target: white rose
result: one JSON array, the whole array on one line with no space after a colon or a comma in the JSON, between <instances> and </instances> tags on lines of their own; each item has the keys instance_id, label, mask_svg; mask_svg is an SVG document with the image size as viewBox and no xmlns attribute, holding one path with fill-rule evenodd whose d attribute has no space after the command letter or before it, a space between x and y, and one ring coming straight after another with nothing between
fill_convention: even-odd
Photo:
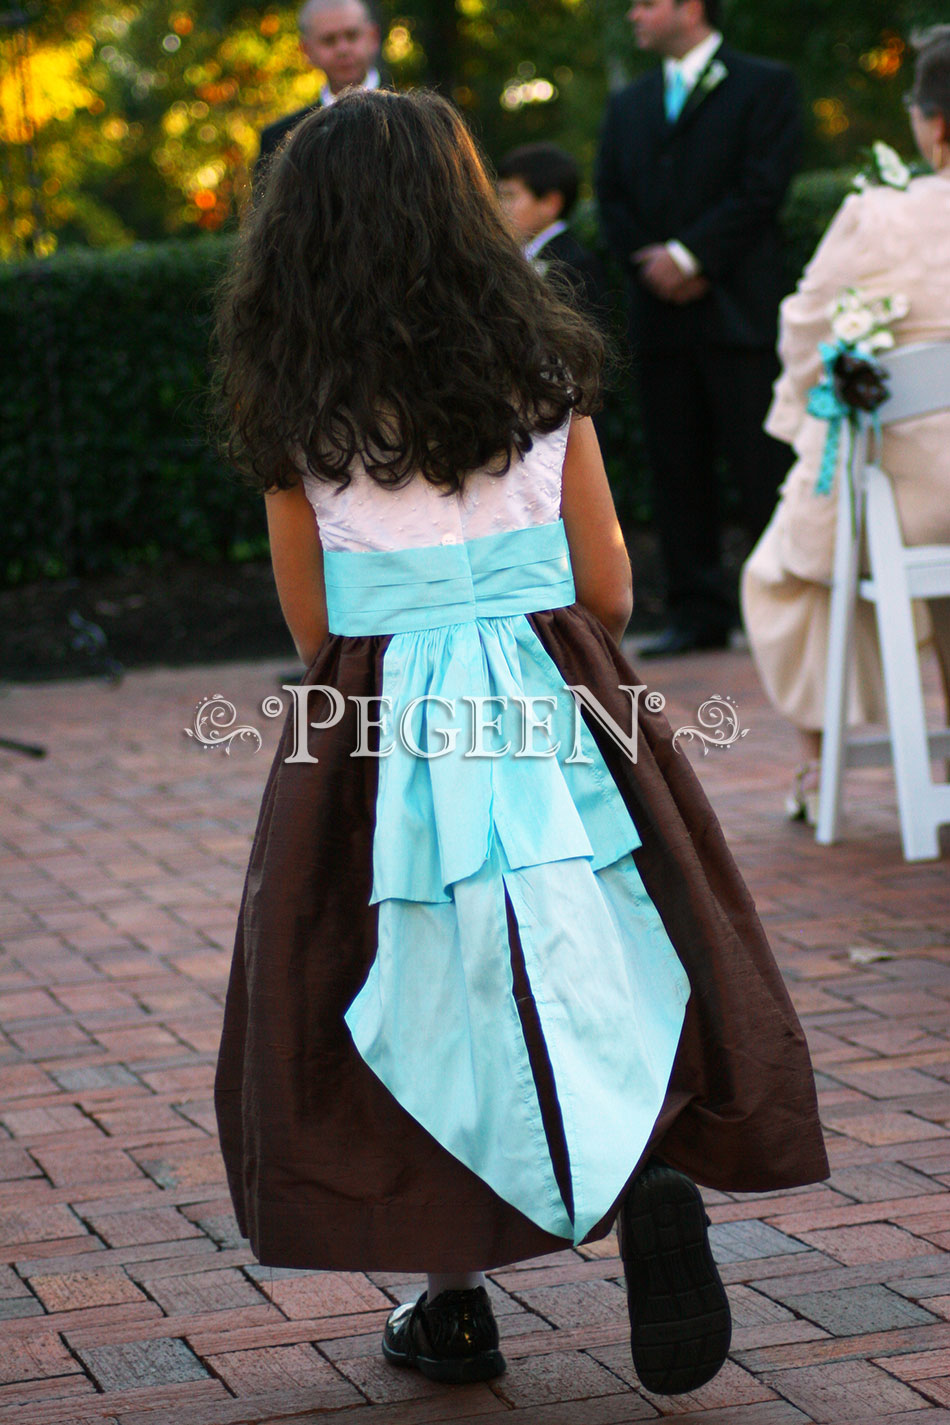
<instances>
[{"instance_id":1,"label":"white rose","mask_svg":"<svg viewBox=\"0 0 950 1425\"><path fill-rule=\"evenodd\" d=\"M868 189L870 185L868 179L865 174L859 173L852 179L852 189L857 192L862 192Z\"/></svg>"},{"instance_id":2,"label":"white rose","mask_svg":"<svg viewBox=\"0 0 950 1425\"><path fill-rule=\"evenodd\" d=\"M890 165L886 165L881 167L881 176L885 185L904 191L909 185L909 174L903 166L899 168Z\"/></svg>"},{"instance_id":3,"label":"white rose","mask_svg":"<svg viewBox=\"0 0 950 1425\"><path fill-rule=\"evenodd\" d=\"M869 335L873 328L874 324L871 313L864 309L842 311L832 323L832 331L835 337L846 343L854 343Z\"/></svg>"},{"instance_id":4,"label":"white rose","mask_svg":"<svg viewBox=\"0 0 950 1425\"><path fill-rule=\"evenodd\" d=\"M863 344L867 347L870 352L876 352L893 348L895 344L895 340L893 334L889 331L882 328L872 333Z\"/></svg>"},{"instance_id":5,"label":"white rose","mask_svg":"<svg viewBox=\"0 0 950 1425\"><path fill-rule=\"evenodd\" d=\"M899 320L905 318L908 314L910 310L910 304L907 298L904 294L894 294L888 300L888 309L891 320Z\"/></svg>"},{"instance_id":6,"label":"white rose","mask_svg":"<svg viewBox=\"0 0 950 1425\"><path fill-rule=\"evenodd\" d=\"M893 148L878 140L872 147L872 153L882 181L886 185L904 189L908 186L910 179L910 172Z\"/></svg>"}]
</instances>

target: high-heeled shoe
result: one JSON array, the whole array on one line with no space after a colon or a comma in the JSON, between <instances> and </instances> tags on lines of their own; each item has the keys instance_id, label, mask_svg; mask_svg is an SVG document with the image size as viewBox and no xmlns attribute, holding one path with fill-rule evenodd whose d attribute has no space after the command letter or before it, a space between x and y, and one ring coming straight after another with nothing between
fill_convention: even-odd
<instances>
[{"instance_id":1,"label":"high-heeled shoe","mask_svg":"<svg viewBox=\"0 0 950 1425\"><path fill-rule=\"evenodd\" d=\"M798 768L794 776L791 791L786 799L785 808L788 818L793 821L801 821L810 827L817 826L818 812L820 765L817 761L808 761Z\"/></svg>"}]
</instances>

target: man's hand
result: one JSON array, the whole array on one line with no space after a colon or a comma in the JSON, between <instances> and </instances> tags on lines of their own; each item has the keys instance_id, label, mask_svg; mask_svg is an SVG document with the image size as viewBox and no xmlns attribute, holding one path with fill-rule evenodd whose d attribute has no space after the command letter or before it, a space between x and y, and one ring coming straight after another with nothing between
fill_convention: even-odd
<instances>
[{"instance_id":1,"label":"man's hand","mask_svg":"<svg viewBox=\"0 0 950 1425\"><path fill-rule=\"evenodd\" d=\"M681 304L696 300L709 290L709 281L701 276L686 277L664 244L654 244L639 250L632 256L639 267L641 279L654 295L664 301Z\"/></svg>"},{"instance_id":2,"label":"man's hand","mask_svg":"<svg viewBox=\"0 0 950 1425\"><path fill-rule=\"evenodd\" d=\"M681 305L687 304L706 296L710 289L711 285L708 279L700 275L684 279L682 283L673 294L669 300L676 304Z\"/></svg>"}]
</instances>

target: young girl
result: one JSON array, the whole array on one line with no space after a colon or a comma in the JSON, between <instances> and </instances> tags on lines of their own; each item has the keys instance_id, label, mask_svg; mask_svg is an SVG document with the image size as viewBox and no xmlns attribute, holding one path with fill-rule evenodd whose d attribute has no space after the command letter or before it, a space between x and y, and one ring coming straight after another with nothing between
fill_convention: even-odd
<instances>
[{"instance_id":1,"label":"young girl","mask_svg":"<svg viewBox=\"0 0 950 1425\"><path fill-rule=\"evenodd\" d=\"M467 129L449 104L433 95L354 92L302 122L278 156L232 262L219 316L220 392L233 457L265 490L275 578L287 622L308 672L267 782L241 910L215 1091L221 1141L238 1220L262 1263L282 1267L427 1272L427 1292L391 1314L382 1343L386 1357L442 1381L485 1379L504 1369L482 1271L605 1236L619 1213L635 1368L650 1391L691 1391L717 1371L729 1349L729 1308L709 1250L702 1201L688 1174L720 1190L768 1190L810 1182L827 1174L805 1042L744 887L697 781L658 715L635 717L637 678L617 650L631 607L630 568L588 413L596 400L602 349L595 331L557 299L517 251Z\"/></svg>"}]
</instances>

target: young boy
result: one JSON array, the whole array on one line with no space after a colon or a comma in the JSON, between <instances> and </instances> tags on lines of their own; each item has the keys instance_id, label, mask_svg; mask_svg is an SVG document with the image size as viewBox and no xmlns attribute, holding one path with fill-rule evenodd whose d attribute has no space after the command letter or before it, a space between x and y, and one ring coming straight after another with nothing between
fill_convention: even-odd
<instances>
[{"instance_id":1,"label":"young boy","mask_svg":"<svg viewBox=\"0 0 950 1425\"><path fill-rule=\"evenodd\" d=\"M606 283L602 266L598 258L584 247L567 228L567 220L577 201L580 177L577 163L566 151L551 143L532 143L511 150L498 165L498 191L501 204L511 227L522 243L526 257L544 272L555 266L570 282L581 306L587 314L602 317L605 307Z\"/></svg>"}]
</instances>

